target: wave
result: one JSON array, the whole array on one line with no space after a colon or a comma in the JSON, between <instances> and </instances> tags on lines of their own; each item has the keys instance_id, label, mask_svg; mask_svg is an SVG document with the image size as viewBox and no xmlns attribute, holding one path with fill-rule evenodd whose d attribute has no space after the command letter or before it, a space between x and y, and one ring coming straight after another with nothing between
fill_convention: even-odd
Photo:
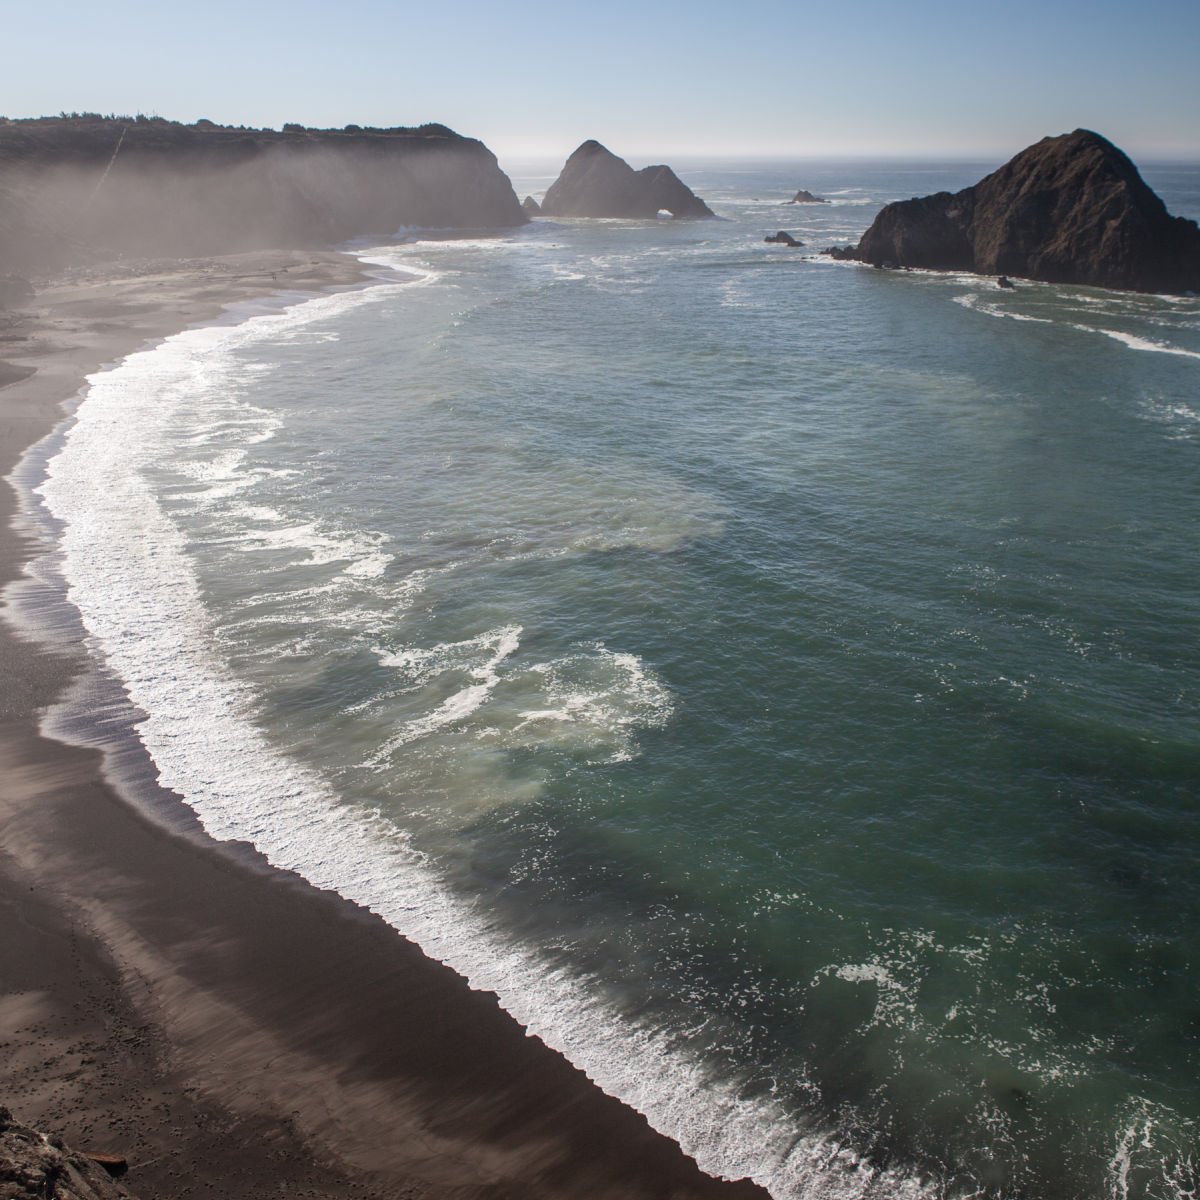
<instances>
[{"instance_id":1,"label":"wave","mask_svg":"<svg viewBox=\"0 0 1200 1200\"><path fill-rule=\"evenodd\" d=\"M1200 352L1193 351L1170 345L1166 343L1115 330L1096 328L1077 324L1072 327L1082 331L1102 334L1125 345L1133 350L1166 354L1195 359L1200 359Z\"/></svg>"},{"instance_id":2,"label":"wave","mask_svg":"<svg viewBox=\"0 0 1200 1200\"><path fill-rule=\"evenodd\" d=\"M966 308L990 316L1010 319L1023 322L1049 324L1055 323L1050 319L1010 311L984 302L978 294L970 293L966 295L954 297L955 302Z\"/></svg>"},{"instance_id":3,"label":"wave","mask_svg":"<svg viewBox=\"0 0 1200 1200\"><path fill-rule=\"evenodd\" d=\"M231 349L288 334L340 311L381 298L393 284L365 291L320 298L236 326L186 331L89 379L90 388L36 492L61 528L61 568L69 598L81 615L90 649L122 682L131 704L145 714L136 729L165 787L182 795L214 838L251 841L270 861L377 913L479 989L492 990L515 1018L585 1071L600 1087L635 1107L715 1176L755 1178L778 1197L822 1196L833 1200L934 1195L932 1187L897 1171L876 1169L830 1135L798 1128L774 1096L743 1097L735 1081L715 1078L681 1046L687 1035L631 1021L596 997L597 988L512 941L486 912L461 900L441 882L436 867L393 825L336 794L322 776L280 752L257 723L254 691L224 664L183 535L165 509L151 479L177 404L212 381L213 361ZM664 709L664 695L636 657L595 646L525 672L539 683L513 701L510 736L532 736L585 719L619 724L631 702L639 722ZM382 652L381 661L394 669L420 672L447 655L473 649L483 657L467 668L474 680L439 709L445 723L481 706L501 685L504 669L519 649L520 629L503 626L467 643ZM313 530L273 524L266 512L267 535L311 540Z\"/></svg>"},{"instance_id":4,"label":"wave","mask_svg":"<svg viewBox=\"0 0 1200 1200\"><path fill-rule=\"evenodd\" d=\"M1060 324L1080 332L1105 336L1137 351L1159 353L1200 360L1200 352L1187 349L1127 332L1073 322L1058 322L1053 319L1014 311L986 301L976 291L967 294L954 297L954 302L967 309L989 316L1022 322L1046 324ZM1121 303L1119 299L1110 301L1096 301L1086 297L1075 297L1087 302L1108 305ZM968 282L957 278L954 282ZM1169 324L1155 320L1155 324Z\"/></svg>"}]
</instances>

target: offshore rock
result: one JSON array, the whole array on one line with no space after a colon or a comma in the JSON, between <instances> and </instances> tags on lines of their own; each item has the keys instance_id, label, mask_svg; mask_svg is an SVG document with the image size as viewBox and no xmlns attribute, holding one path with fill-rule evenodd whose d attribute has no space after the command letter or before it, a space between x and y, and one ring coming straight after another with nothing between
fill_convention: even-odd
<instances>
[{"instance_id":1,"label":"offshore rock","mask_svg":"<svg viewBox=\"0 0 1200 1200\"><path fill-rule=\"evenodd\" d=\"M804 203L830 203L826 198L819 197L804 189L800 189L796 193L792 200L788 202L793 204Z\"/></svg>"},{"instance_id":2,"label":"offshore rock","mask_svg":"<svg viewBox=\"0 0 1200 1200\"><path fill-rule=\"evenodd\" d=\"M531 196L527 195L522 202L521 207L523 212L530 217L535 216L540 214L542 210L537 201Z\"/></svg>"},{"instance_id":3,"label":"offshore rock","mask_svg":"<svg viewBox=\"0 0 1200 1200\"><path fill-rule=\"evenodd\" d=\"M862 262L1020 277L1054 283L1081 284L1133 291L1177 293L1200 290L1200 229L1194 221L1169 215L1161 199L1147 186L1128 157L1099 134L1082 129L1066 135L1045 138L969 189L887 204L852 254Z\"/></svg>"},{"instance_id":4,"label":"offshore rock","mask_svg":"<svg viewBox=\"0 0 1200 1200\"><path fill-rule=\"evenodd\" d=\"M794 238L790 233L781 230L774 234L764 238L764 242L769 243L781 244L791 247L799 247L804 246L802 242Z\"/></svg>"},{"instance_id":5,"label":"offshore rock","mask_svg":"<svg viewBox=\"0 0 1200 1200\"><path fill-rule=\"evenodd\" d=\"M712 211L665 165L648 166L638 172L595 140L585 142L570 156L558 178L547 192L541 207L542 213L552 216L642 219L653 219L664 210L677 219L714 217Z\"/></svg>"},{"instance_id":6,"label":"offshore rock","mask_svg":"<svg viewBox=\"0 0 1200 1200\"><path fill-rule=\"evenodd\" d=\"M0 121L0 265L19 274L50 273L63 266L128 256L175 257L336 244L360 235L391 237L404 226L486 229L524 224L527 219L508 180L485 145L436 124L414 128L317 130L289 124L282 131L219 126L207 120L188 125L159 118L84 115Z\"/></svg>"},{"instance_id":7,"label":"offshore rock","mask_svg":"<svg viewBox=\"0 0 1200 1200\"><path fill-rule=\"evenodd\" d=\"M109 1170L86 1155L66 1148L56 1139L52 1140L15 1120L6 1108L0 1107L0 1196L53 1197L57 1200L134 1200L131 1193L111 1179Z\"/></svg>"}]
</instances>

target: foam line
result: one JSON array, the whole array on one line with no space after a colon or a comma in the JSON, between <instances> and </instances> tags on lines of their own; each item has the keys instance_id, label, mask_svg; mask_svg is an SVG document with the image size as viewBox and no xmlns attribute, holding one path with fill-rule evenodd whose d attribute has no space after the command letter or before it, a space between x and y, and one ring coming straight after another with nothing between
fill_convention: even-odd
<instances>
[{"instance_id":1,"label":"foam line","mask_svg":"<svg viewBox=\"0 0 1200 1200\"><path fill-rule=\"evenodd\" d=\"M291 331L387 294L384 288L310 300L277 315L254 317L239 326L186 331L97 375L37 493L62 526L61 561L69 598L80 612L90 647L123 682L131 702L147 715L137 730L166 787L182 794L213 838L249 840L274 864L369 908L480 989L492 990L512 1016L587 1072L601 1088L631 1104L715 1176L755 1178L779 1198L821 1197L825 1200L934 1196L936 1190L898 1172L878 1170L830 1137L798 1129L774 1097L741 1098L733 1081L712 1078L703 1065L677 1050L679 1032L633 1024L596 998L596 989L512 941L484 908L459 899L396 827L339 797L320 775L280 754L256 724L256 696L222 661L184 538L160 503L150 479L178 409L209 382L213 355ZM477 703L519 641L517 628L494 632L494 651L458 701ZM617 655L615 665L636 678L642 669L636 661Z\"/></svg>"}]
</instances>

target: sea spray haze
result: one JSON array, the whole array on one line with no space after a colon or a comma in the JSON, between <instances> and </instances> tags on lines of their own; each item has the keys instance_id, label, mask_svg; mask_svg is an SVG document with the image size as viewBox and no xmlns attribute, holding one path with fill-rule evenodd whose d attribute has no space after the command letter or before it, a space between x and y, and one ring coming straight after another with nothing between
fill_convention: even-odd
<instances>
[{"instance_id":1,"label":"sea spray haze","mask_svg":"<svg viewBox=\"0 0 1200 1200\"><path fill-rule=\"evenodd\" d=\"M977 164L682 165L679 173L726 220L697 223L541 220L505 238L414 242L363 253L400 273L378 287L179 337L97 378L39 492L63 528L61 569L98 653L123 677L157 767L217 836L251 839L273 859L371 906L451 964L717 1172L754 1175L778 1196L1180 1197L1195 1194L1200 1087L1196 1061L1198 617L1199 302L1034 284L1007 293L974 276L881 273L762 242L782 225L813 248L857 239L882 202L973 182ZM1147 170L1174 212L1200 213L1196 169ZM782 208L800 184L831 204Z\"/></svg>"},{"instance_id":2,"label":"sea spray haze","mask_svg":"<svg viewBox=\"0 0 1200 1200\"><path fill-rule=\"evenodd\" d=\"M76 116L0 122L0 259L7 269L42 272L114 258L222 254L267 247L309 247L371 232L388 237L401 225L491 228L520 225L525 221L509 182L484 144L436 124L413 128L316 130L288 124L282 131L219 126L205 120L187 125L161 118Z\"/></svg>"}]
</instances>

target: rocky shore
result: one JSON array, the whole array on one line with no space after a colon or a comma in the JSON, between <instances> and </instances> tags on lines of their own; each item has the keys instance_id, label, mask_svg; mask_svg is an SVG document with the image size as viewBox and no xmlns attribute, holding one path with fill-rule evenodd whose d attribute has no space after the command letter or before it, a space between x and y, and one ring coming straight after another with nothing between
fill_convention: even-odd
<instances>
[{"instance_id":1,"label":"rocky shore","mask_svg":"<svg viewBox=\"0 0 1200 1200\"><path fill-rule=\"evenodd\" d=\"M113 1176L123 1170L123 1161L113 1156L91 1156L69 1148L60 1139L51 1138L17 1121L8 1109L0 1105L0 1196L5 1200L30 1197L46 1197L55 1200L138 1200L115 1180Z\"/></svg>"}]
</instances>

